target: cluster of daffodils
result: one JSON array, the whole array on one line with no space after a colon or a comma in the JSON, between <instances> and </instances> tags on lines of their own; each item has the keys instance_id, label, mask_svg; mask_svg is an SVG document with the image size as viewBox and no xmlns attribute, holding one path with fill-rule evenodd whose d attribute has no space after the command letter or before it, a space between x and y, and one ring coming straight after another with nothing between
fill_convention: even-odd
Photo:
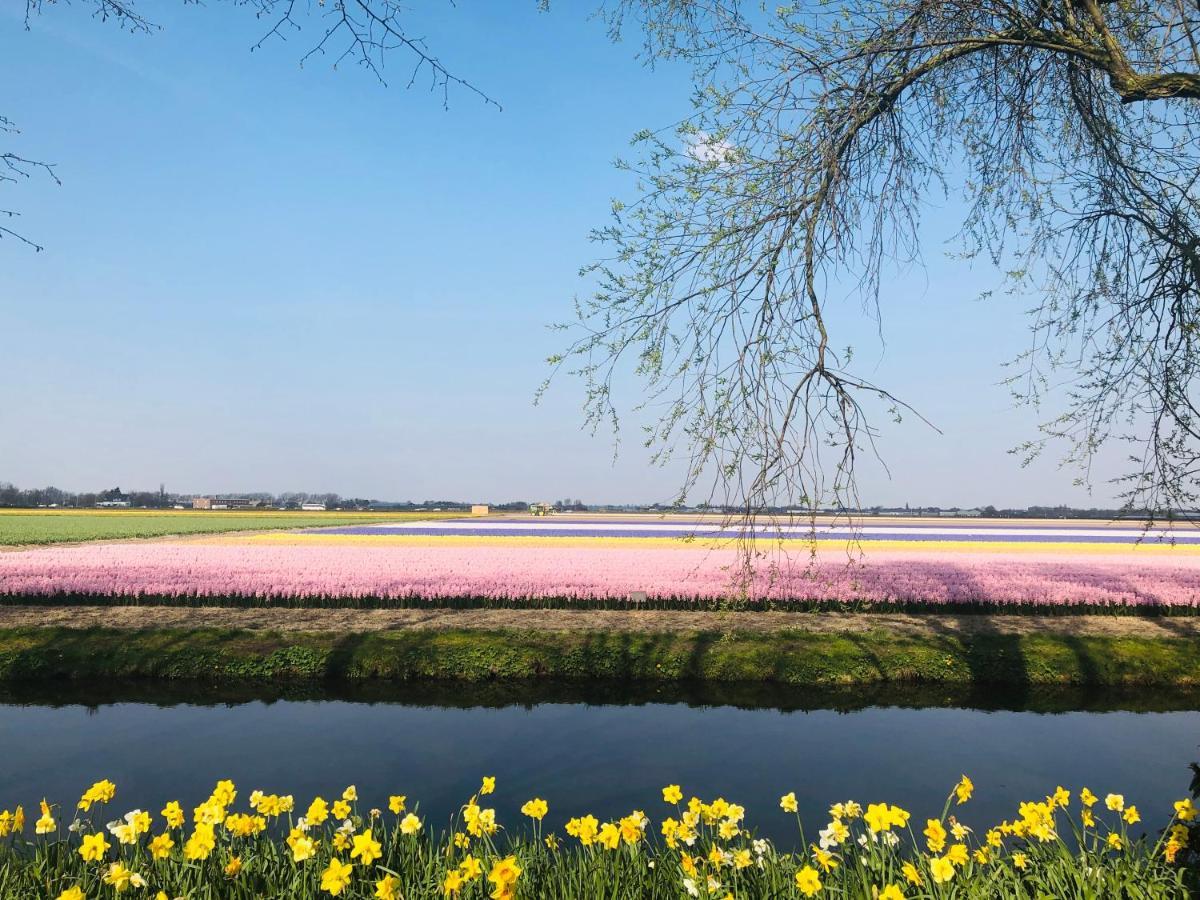
<instances>
[{"instance_id":1,"label":"cluster of daffodils","mask_svg":"<svg viewBox=\"0 0 1200 900\"><path fill-rule=\"evenodd\" d=\"M796 818L800 842L787 851L758 836L746 825L747 809L724 799L688 798L676 783L661 790L667 809L655 824L643 809L606 821L589 814L566 819L563 838L542 829L551 807L537 796L519 806L525 825L507 832L489 801L497 782L488 776L451 819L443 838L433 836L403 794L390 795L382 808L361 809L354 785L332 798L318 796L299 806L293 796L252 791L240 809L236 784L223 780L189 814L178 801L167 802L157 814L136 808L100 825L118 790L106 779L85 791L64 829L50 804L43 799L29 836L24 808L0 811L0 899L90 900L140 896L148 900L215 900L219 898L352 898L356 900L517 900L521 898L705 898L709 900L822 896L873 899L1017 896L1125 896L1127 885L1138 885L1138 897L1183 897L1196 887L1194 842L1200 811L1192 798L1176 801L1169 825L1155 836L1130 836L1142 814L1121 794L1057 788L1041 800L1020 803L1013 817L978 832L959 819L959 809L972 799L975 785L964 775L950 791L938 817L921 820L891 803L836 802L811 842L806 838L800 801L794 791L780 797L779 808Z\"/></svg>"}]
</instances>

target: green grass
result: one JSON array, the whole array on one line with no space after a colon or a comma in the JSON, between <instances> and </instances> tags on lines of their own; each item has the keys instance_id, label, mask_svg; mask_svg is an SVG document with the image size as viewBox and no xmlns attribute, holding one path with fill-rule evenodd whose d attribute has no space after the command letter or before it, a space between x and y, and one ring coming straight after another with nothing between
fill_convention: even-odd
<instances>
[{"instance_id":1,"label":"green grass","mask_svg":"<svg viewBox=\"0 0 1200 900\"><path fill-rule=\"evenodd\" d=\"M879 631L837 636L790 631L773 634L698 632L655 634L624 632L553 632L514 630L477 630L283 633L212 629L159 629L151 630L29 628L0 630L0 680L131 678L276 681L303 679L448 679L472 682L547 678L658 681L764 682L821 686L886 683L1200 687L1200 640L1189 638L1113 638L1044 634L1029 636L987 634L902 637Z\"/></svg>"},{"instance_id":2,"label":"green grass","mask_svg":"<svg viewBox=\"0 0 1200 900\"><path fill-rule=\"evenodd\" d=\"M0 545L40 545L56 543L155 537L251 530L265 530L364 524L386 521L438 517L440 513L313 513L282 511L99 510L0 510Z\"/></svg>"}]
</instances>

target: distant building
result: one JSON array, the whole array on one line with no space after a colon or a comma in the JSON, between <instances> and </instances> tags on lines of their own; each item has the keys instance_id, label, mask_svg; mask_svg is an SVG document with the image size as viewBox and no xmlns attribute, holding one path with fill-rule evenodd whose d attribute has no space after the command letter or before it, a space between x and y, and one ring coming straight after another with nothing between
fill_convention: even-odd
<instances>
[{"instance_id":1,"label":"distant building","mask_svg":"<svg viewBox=\"0 0 1200 900\"><path fill-rule=\"evenodd\" d=\"M107 500L103 501L99 501L94 505L98 508L129 508L131 505L130 501L126 500Z\"/></svg>"},{"instance_id":2,"label":"distant building","mask_svg":"<svg viewBox=\"0 0 1200 900\"><path fill-rule=\"evenodd\" d=\"M489 506L486 504L474 504L471 508L471 516L487 516L489 513Z\"/></svg>"},{"instance_id":3,"label":"distant building","mask_svg":"<svg viewBox=\"0 0 1200 900\"><path fill-rule=\"evenodd\" d=\"M254 508L261 505L261 501L253 500L246 498L221 498L197 497L192 500L192 509L217 510L240 509Z\"/></svg>"},{"instance_id":4,"label":"distant building","mask_svg":"<svg viewBox=\"0 0 1200 900\"><path fill-rule=\"evenodd\" d=\"M324 503L316 502L306 502L301 505L301 510L306 511L326 511L328 506Z\"/></svg>"},{"instance_id":5,"label":"distant building","mask_svg":"<svg viewBox=\"0 0 1200 900\"><path fill-rule=\"evenodd\" d=\"M547 516L554 512L554 505L548 502L539 502L530 504L529 509L530 514L537 516Z\"/></svg>"}]
</instances>

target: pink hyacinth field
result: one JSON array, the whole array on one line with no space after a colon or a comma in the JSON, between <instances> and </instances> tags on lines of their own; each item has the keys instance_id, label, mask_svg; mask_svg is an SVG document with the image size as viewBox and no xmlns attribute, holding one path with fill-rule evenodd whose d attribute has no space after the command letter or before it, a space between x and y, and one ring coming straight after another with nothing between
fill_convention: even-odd
<instances>
[{"instance_id":1,"label":"pink hyacinth field","mask_svg":"<svg viewBox=\"0 0 1200 900\"><path fill-rule=\"evenodd\" d=\"M1182 529L1171 533L1104 525L937 523L888 523L849 530L837 525L775 529L762 546L771 550L748 579L741 574L736 548L718 522L651 517L563 518L545 520L506 518L447 520L231 536L92 544L0 552L0 596L10 602L91 600L303 605L586 605L657 604L707 606L732 599L772 605L885 607L1108 608L1187 610L1200 608L1200 533Z\"/></svg>"}]
</instances>

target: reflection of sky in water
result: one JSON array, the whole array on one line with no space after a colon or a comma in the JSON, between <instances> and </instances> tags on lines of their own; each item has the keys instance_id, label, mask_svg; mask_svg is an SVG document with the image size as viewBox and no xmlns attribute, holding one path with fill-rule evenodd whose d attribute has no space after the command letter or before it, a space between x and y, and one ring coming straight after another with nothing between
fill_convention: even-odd
<instances>
[{"instance_id":1,"label":"reflection of sky in water","mask_svg":"<svg viewBox=\"0 0 1200 900\"><path fill-rule=\"evenodd\" d=\"M1147 827L1159 826L1188 785L1187 763L1200 757L1200 712L1047 714L950 709L871 708L847 713L824 710L805 712L680 705L602 706L571 703L465 709L307 700L208 707L122 703L90 711L83 707L0 706L0 741L5 757L0 776L0 808L20 802L30 809L43 796L69 806L91 781L107 776L119 785L115 812L141 806L157 812L165 800L178 797L188 809L221 777L235 778L244 798L252 788L295 794L299 805L318 792L328 797L355 782L364 806L384 805L388 792L407 793L437 825L471 794L483 774L499 776L495 804L503 820L515 826L519 804L536 794L550 801L549 827L560 828L565 816L585 812L611 817L639 807L657 821L665 812L658 789L672 781L708 799L719 795L747 806L749 823L778 840L790 837L789 820L776 806L781 793L795 789L808 825L818 825L829 803L846 799L895 802L922 818L936 814L960 772L970 774L977 784L977 797L961 811L963 822L982 827L1012 814L1019 799L1040 798L1060 783L1074 790L1085 784L1101 795L1118 790L1141 809Z\"/></svg>"}]
</instances>

